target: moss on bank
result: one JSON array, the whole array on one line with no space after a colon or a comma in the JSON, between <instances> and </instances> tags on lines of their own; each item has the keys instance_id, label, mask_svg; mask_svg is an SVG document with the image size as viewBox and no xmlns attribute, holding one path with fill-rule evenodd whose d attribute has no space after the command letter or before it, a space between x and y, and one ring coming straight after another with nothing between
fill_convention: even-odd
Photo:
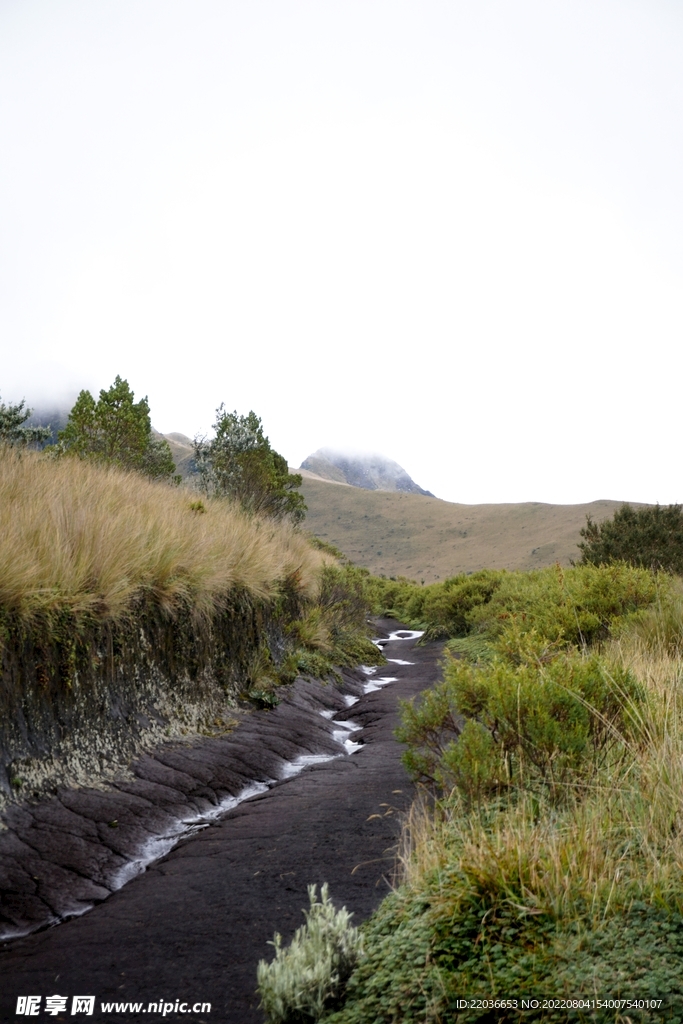
<instances>
[{"instance_id":1,"label":"moss on bank","mask_svg":"<svg viewBox=\"0 0 683 1024\"><path fill-rule=\"evenodd\" d=\"M265 642L283 646L284 624L297 609L256 602L243 592L234 594L231 604L213 619L197 622L190 608L178 610L172 619L151 602L140 600L125 620L103 623L64 611L42 622L38 617L29 626L6 614L3 618L2 687L0 694L0 749L4 771L0 777L6 797L37 797L61 784L93 782L104 772L119 769L137 752L173 735L202 731L211 721L226 719L239 694L248 687L252 652Z\"/></svg>"}]
</instances>

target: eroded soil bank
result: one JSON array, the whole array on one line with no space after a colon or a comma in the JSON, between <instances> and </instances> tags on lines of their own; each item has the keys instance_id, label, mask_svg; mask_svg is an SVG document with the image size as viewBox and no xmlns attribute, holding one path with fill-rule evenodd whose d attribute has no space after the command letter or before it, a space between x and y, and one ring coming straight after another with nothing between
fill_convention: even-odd
<instances>
[{"instance_id":1,"label":"eroded soil bank","mask_svg":"<svg viewBox=\"0 0 683 1024\"><path fill-rule=\"evenodd\" d=\"M369 915L389 889L401 811L409 807L414 791L400 762L401 748L393 736L399 698L407 698L435 683L441 646L416 647L412 640L396 639L384 647L390 665L377 671L396 680L363 696L344 712L338 695L329 704L336 720L351 719L362 728L351 737L363 746L354 753L311 766L246 801L175 847L169 854L109 896L113 855L126 861L125 850L115 850L112 833L131 845L160 828L162 814L177 820L193 806L197 815L248 782L272 779L277 767L307 748L312 754L338 752L319 708L294 706L278 720L272 713L254 716L227 738L221 756L216 758L217 740L208 740L168 765L151 757L158 778L144 778L146 809L136 801L143 791L124 788L88 798L113 800L109 822L102 821L102 809L90 810L91 835L83 836L61 815L59 829L65 851L74 839L71 874L97 886L76 866L85 842L90 860L99 849L103 864L101 901L91 910L60 925L8 942L0 954L1 1020L15 1020L17 996L32 994L69 996L68 1012L44 1020L69 1020L73 995L96 995L93 1020L153 1022L164 1019L245 1024L262 1021L254 986L257 961L273 953L268 943L276 929L287 939L302 920L307 884L328 882L335 902L353 911L357 923ZM146 1013L149 1002L211 1003L211 1013ZM61 795L60 805L78 817L88 819L87 790ZM25 822L34 853L49 823ZM101 1002L141 1003L144 1009L102 1012ZM387 633L401 627L385 619L377 625ZM84 892L84 907L99 898ZM72 809L66 805L80 794L82 803ZM240 779L229 779L239 759Z\"/></svg>"}]
</instances>

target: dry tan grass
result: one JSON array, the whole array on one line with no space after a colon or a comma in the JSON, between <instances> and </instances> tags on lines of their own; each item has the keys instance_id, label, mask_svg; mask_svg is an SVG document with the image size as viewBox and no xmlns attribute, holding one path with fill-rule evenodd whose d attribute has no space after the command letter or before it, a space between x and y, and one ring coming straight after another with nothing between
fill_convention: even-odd
<instances>
[{"instance_id":1,"label":"dry tan grass","mask_svg":"<svg viewBox=\"0 0 683 1024\"><path fill-rule=\"evenodd\" d=\"M204 500L205 512L192 511L191 504L198 499L196 493L71 459L55 462L42 455L1 450L0 455L0 606L28 617L40 611L66 607L110 620L123 616L137 597L148 594L170 611L181 602L190 602L198 614L209 614L231 590L240 586L259 599L275 596L284 580L294 581L300 590L313 595L318 568L326 558L290 526L249 518L228 502Z\"/></svg>"},{"instance_id":2,"label":"dry tan grass","mask_svg":"<svg viewBox=\"0 0 683 1024\"><path fill-rule=\"evenodd\" d=\"M307 474L300 489L308 507L305 529L342 550L354 563L368 568L372 573L432 582L458 573L490 568L526 570L541 568L556 563L567 565L581 556L577 546L588 514L598 522L613 515L623 502L602 500L580 505L553 505L536 502L508 504L464 505L418 495L368 490L322 480Z\"/></svg>"}]
</instances>

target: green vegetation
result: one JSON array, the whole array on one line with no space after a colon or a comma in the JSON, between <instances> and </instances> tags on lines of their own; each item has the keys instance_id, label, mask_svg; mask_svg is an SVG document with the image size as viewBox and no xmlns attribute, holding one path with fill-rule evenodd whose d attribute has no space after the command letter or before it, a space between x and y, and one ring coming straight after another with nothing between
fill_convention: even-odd
<instances>
[{"instance_id":1,"label":"green vegetation","mask_svg":"<svg viewBox=\"0 0 683 1024\"><path fill-rule=\"evenodd\" d=\"M544 664L534 657L519 664L497 657L484 666L453 659L445 666L445 681L427 693L418 706L407 704L398 737L410 745L405 760L412 773L423 782L436 785L443 793L458 787L469 805L475 798L478 807L484 795L507 794L511 789L540 791L550 802L559 802L594 783L596 775L613 754L619 738L631 737L639 722L646 693L631 673L619 666L607 666L599 656L574 652L553 657Z\"/></svg>"},{"instance_id":2,"label":"green vegetation","mask_svg":"<svg viewBox=\"0 0 683 1024\"><path fill-rule=\"evenodd\" d=\"M683 573L683 509L680 505L656 506L636 509L625 503L610 519L598 524L588 517L586 525L580 532L585 539L579 546L584 564L601 565L621 561L640 566L679 574Z\"/></svg>"},{"instance_id":3,"label":"green vegetation","mask_svg":"<svg viewBox=\"0 0 683 1024\"><path fill-rule=\"evenodd\" d=\"M285 628L284 651L276 662L268 647L264 646L256 653L249 671L250 696L265 708L278 702L277 687L293 681L298 675L309 675L317 678L336 677L338 668L357 666L362 663L368 665L383 664L385 659L376 645L372 643L366 618L368 609L367 572L348 565L340 566L328 562L321 565L313 598Z\"/></svg>"},{"instance_id":4,"label":"green vegetation","mask_svg":"<svg viewBox=\"0 0 683 1024\"><path fill-rule=\"evenodd\" d=\"M47 441L51 434L51 427L34 427L26 426L26 421L32 416L32 410L26 407L24 399L18 405L6 404L0 401L0 444L15 447L26 447L39 445Z\"/></svg>"},{"instance_id":5,"label":"green vegetation","mask_svg":"<svg viewBox=\"0 0 683 1024\"><path fill-rule=\"evenodd\" d=\"M227 412L222 404L216 411L215 437L210 440L197 438L194 443L194 457L202 488L208 494L228 497L239 502L245 510L276 519L290 518L296 524L304 518L306 509L303 497L296 489L302 482L301 475L289 473L286 460L271 448L270 442L264 434L260 418L252 411L246 417Z\"/></svg>"},{"instance_id":6,"label":"green vegetation","mask_svg":"<svg viewBox=\"0 0 683 1024\"><path fill-rule=\"evenodd\" d=\"M450 636L442 683L404 707L400 736L407 743L406 764L423 786L425 799L414 807L403 838L402 882L363 929L365 954L349 980L344 1008L324 1017L326 1024L476 1021L683 1021L683 663L681 659L681 589L670 576L620 563L527 573L482 573L423 588L400 581L371 581L377 608L396 610L437 636ZM640 999L629 1011L595 1000ZM463 1005L462 999L499 1000L498 1005ZM542 1000L538 1007L522 1009L522 998ZM543 998L572 1002L543 1008Z\"/></svg>"},{"instance_id":7,"label":"green vegetation","mask_svg":"<svg viewBox=\"0 0 683 1024\"><path fill-rule=\"evenodd\" d=\"M474 864L471 876L463 871L462 880L433 868L417 885L405 886L388 897L363 929L365 955L348 982L344 1009L322 1017L326 1024L471 1024L496 1021L591 1022L680 1021L683 996L680 967L683 956L683 917L636 900L625 914L614 913L604 919L597 915L559 927L551 916L521 912L511 885L496 898L474 874ZM627 1011L614 1004L618 999L641 1001ZM524 999L538 1001L542 1006L523 1009ZM458 864L456 851L449 845L450 858Z\"/></svg>"},{"instance_id":8,"label":"green vegetation","mask_svg":"<svg viewBox=\"0 0 683 1024\"><path fill-rule=\"evenodd\" d=\"M400 884L359 935L323 888L321 903L312 889L306 923L286 950L276 935L274 962L259 965L260 996L272 1024L321 1019L338 1024L512 1020L683 1021L683 586L663 569L676 570L680 509L621 510L610 524L587 523L582 565L529 571L483 570L427 585L375 577L335 556L327 541L314 546L295 526L305 512L296 477L271 447L258 418L218 410L215 439L194 445L204 495L169 486L171 455L151 434L147 400L138 401L119 377L97 400L82 391L52 456L24 450L45 437L27 431L25 406L0 407L0 648L4 662L0 701L0 764L16 793L36 795L32 758L59 759L63 740L97 732L84 777L109 754L108 742L128 756L130 724L153 716L168 723L194 700L200 709L244 697L264 708L278 703L278 687L303 673L327 678L337 667L383 660L367 633L367 607L425 630L425 641L444 641L444 681L401 710L405 760L425 798L415 806L404 833ZM568 998L577 1005L556 1007L462 1006L462 999ZM628 1013L587 1000L641 999ZM121 723L106 712L116 703Z\"/></svg>"},{"instance_id":9,"label":"green vegetation","mask_svg":"<svg viewBox=\"0 0 683 1024\"><path fill-rule=\"evenodd\" d=\"M607 636L616 620L652 603L665 582L649 571L617 563L607 569L588 565L566 569L556 566L527 573L485 570L468 575L462 574L438 583L422 587L405 580L372 580L369 586L375 610L426 631L425 642L434 639L476 637L489 644L514 647L522 636L524 644L547 644L559 649L574 645L584 646Z\"/></svg>"},{"instance_id":10,"label":"green vegetation","mask_svg":"<svg viewBox=\"0 0 683 1024\"><path fill-rule=\"evenodd\" d=\"M390 616L426 632L425 642L435 639L467 635L472 629L471 614L477 607L488 603L505 578L506 572L485 570L472 574L461 574L439 583L419 587L413 582L403 578L396 580L373 579L371 584L373 604L378 613Z\"/></svg>"},{"instance_id":11,"label":"green vegetation","mask_svg":"<svg viewBox=\"0 0 683 1024\"><path fill-rule=\"evenodd\" d=\"M260 961L257 972L257 978L262 1007L270 1024L304 1024L317 1021L323 1013L337 1002L353 969L362 953L362 938L358 930L350 924L351 914L344 908L336 911L329 896L327 883L321 888L321 900L317 901L315 884L308 887L310 909L304 912L306 923L297 930L289 946L283 948L280 934L274 936L275 957L272 962Z\"/></svg>"},{"instance_id":12,"label":"green vegetation","mask_svg":"<svg viewBox=\"0 0 683 1024\"><path fill-rule=\"evenodd\" d=\"M176 470L168 443L163 439L155 438L152 432L148 402L146 397L136 403L128 382L117 376L109 390L101 390L97 402L88 390L81 391L71 411L65 428L58 435L58 442L51 452L55 456L70 455L125 469L138 471L152 479L169 480Z\"/></svg>"},{"instance_id":13,"label":"green vegetation","mask_svg":"<svg viewBox=\"0 0 683 1024\"><path fill-rule=\"evenodd\" d=\"M315 675L324 675L332 671L334 666L352 667L362 663L372 665L384 662L380 650L369 640L367 620L368 603L366 586L367 573L349 565L343 567L327 564L321 569L317 602L304 617L293 622L288 632L296 642L297 668ZM328 670L315 672L307 667L312 653L328 662Z\"/></svg>"}]
</instances>

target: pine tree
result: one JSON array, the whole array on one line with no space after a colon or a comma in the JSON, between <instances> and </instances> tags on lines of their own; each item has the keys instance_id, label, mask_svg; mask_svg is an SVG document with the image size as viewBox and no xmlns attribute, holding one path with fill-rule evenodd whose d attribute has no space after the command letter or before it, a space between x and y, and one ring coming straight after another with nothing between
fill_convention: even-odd
<instances>
[{"instance_id":1,"label":"pine tree","mask_svg":"<svg viewBox=\"0 0 683 1024\"><path fill-rule=\"evenodd\" d=\"M128 382L117 375L113 385L107 390L101 390L97 403L89 390L81 391L70 413L65 429L59 432L57 454L70 454L78 457L91 459L126 469L139 471L152 478L165 479L174 475L175 467L167 440L153 437L147 396L136 403Z\"/></svg>"}]
</instances>

